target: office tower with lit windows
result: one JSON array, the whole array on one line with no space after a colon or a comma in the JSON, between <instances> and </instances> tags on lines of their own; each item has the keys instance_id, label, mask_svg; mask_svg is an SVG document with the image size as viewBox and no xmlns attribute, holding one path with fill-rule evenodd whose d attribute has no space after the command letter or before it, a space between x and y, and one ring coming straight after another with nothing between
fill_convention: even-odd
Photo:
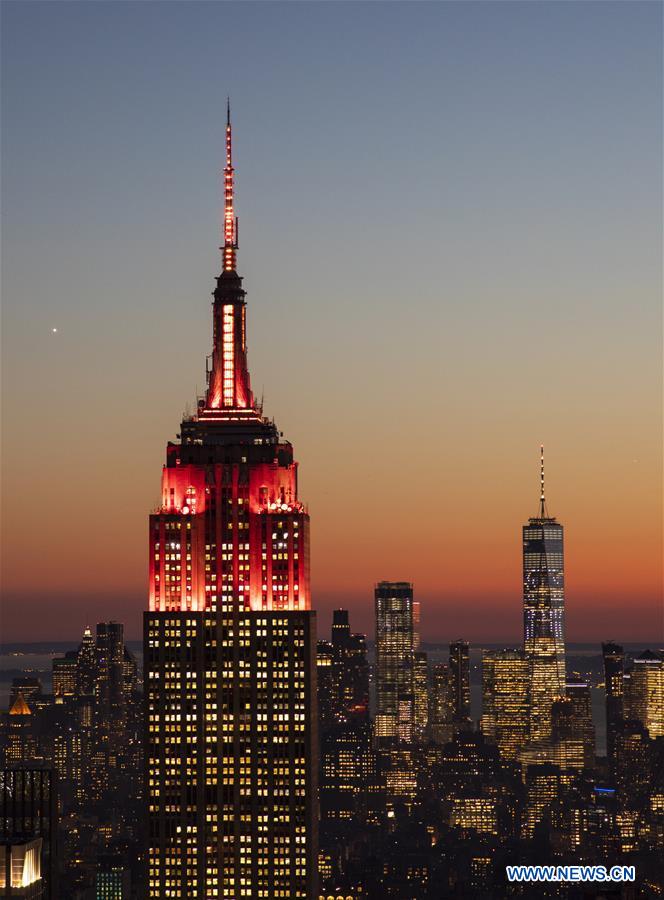
<instances>
[{"instance_id":1,"label":"office tower with lit windows","mask_svg":"<svg viewBox=\"0 0 664 900\"><path fill-rule=\"evenodd\" d=\"M77 651L68 651L63 658L53 658L52 663L52 681L53 695L61 697L69 697L74 696L76 692L77 672Z\"/></svg>"},{"instance_id":2,"label":"office tower with lit windows","mask_svg":"<svg viewBox=\"0 0 664 900\"><path fill-rule=\"evenodd\" d=\"M454 731L453 718L452 683L449 666L444 664L438 664L433 667L431 675L429 706L429 732L430 738L435 744L443 745L452 740Z\"/></svg>"},{"instance_id":3,"label":"office tower with lit windows","mask_svg":"<svg viewBox=\"0 0 664 900\"><path fill-rule=\"evenodd\" d=\"M565 696L572 703L574 729L576 738L581 741L584 751L584 763L586 768L591 768L595 761L595 728L592 715L592 705L590 683L576 673L572 673L571 677L566 681L565 690Z\"/></svg>"},{"instance_id":4,"label":"office tower with lit windows","mask_svg":"<svg viewBox=\"0 0 664 900\"><path fill-rule=\"evenodd\" d=\"M655 739L664 735L664 660L662 656L647 649L635 657L626 682L625 700L626 718L638 721L646 728L651 739Z\"/></svg>"},{"instance_id":5,"label":"office tower with lit windows","mask_svg":"<svg viewBox=\"0 0 664 900\"><path fill-rule=\"evenodd\" d=\"M98 859L95 876L95 900L130 900L131 894L131 883L130 872L124 860L114 855L106 855Z\"/></svg>"},{"instance_id":6,"label":"office tower with lit windows","mask_svg":"<svg viewBox=\"0 0 664 900\"><path fill-rule=\"evenodd\" d=\"M553 702L551 717L552 724L551 739L549 743L548 761L558 766L561 770L566 771L572 769L581 770L588 765L587 748L583 738L581 724L576 717L577 710L571 696L560 696Z\"/></svg>"},{"instance_id":7,"label":"office tower with lit windows","mask_svg":"<svg viewBox=\"0 0 664 900\"><path fill-rule=\"evenodd\" d=\"M97 658L96 643L90 627L86 626L81 643L79 646L77 657L77 671L76 675L78 696L92 696L95 692L95 675L97 667Z\"/></svg>"},{"instance_id":8,"label":"office tower with lit windows","mask_svg":"<svg viewBox=\"0 0 664 900\"><path fill-rule=\"evenodd\" d=\"M453 712L455 727L470 727L470 670L469 643L463 640L458 640L451 643L449 649L449 665L451 677Z\"/></svg>"},{"instance_id":9,"label":"office tower with lit windows","mask_svg":"<svg viewBox=\"0 0 664 900\"><path fill-rule=\"evenodd\" d=\"M35 732L35 724L32 710L21 693L19 691L7 714L6 725L5 765L15 765L26 764L34 761L37 755L37 742Z\"/></svg>"},{"instance_id":10,"label":"office tower with lit windows","mask_svg":"<svg viewBox=\"0 0 664 900\"><path fill-rule=\"evenodd\" d=\"M614 761L616 741L623 719L624 709L623 705L624 669L624 651L622 646L612 642L604 642L602 646L605 692L606 726L607 756L610 763Z\"/></svg>"},{"instance_id":11,"label":"office tower with lit windows","mask_svg":"<svg viewBox=\"0 0 664 900\"><path fill-rule=\"evenodd\" d=\"M529 667L523 651L515 649L484 651L482 666L482 685L483 705L481 728L486 737L497 745L502 756L508 759L517 759L521 748L528 742L529 728L529 709L528 705Z\"/></svg>"},{"instance_id":12,"label":"office tower with lit windows","mask_svg":"<svg viewBox=\"0 0 664 900\"><path fill-rule=\"evenodd\" d=\"M558 798L564 783L559 767L548 763L527 765L525 776L526 801L522 821L522 836L529 839L534 836L536 827L543 821L548 810Z\"/></svg>"},{"instance_id":13,"label":"office tower with lit windows","mask_svg":"<svg viewBox=\"0 0 664 900\"><path fill-rule=\"evenodd\" d=\"M337 702L337 695L333 669L334 659L334 650L331 642L326 640L317 640L317 698L319 729L319 736L336 724Z\"/></svg>"},{"instance_id":14,"label":"office tower with lit windows","mask_svg":"<svg viewBox=\"0 0 664 900\"><path fill-rule=\"evenodd\" d=\"M547 511L544 488L544 464L542 447L540 476L541 482L539 515L531 518L523 528L523 579L524 649L529 666L530 739L534 742L547 741L551 735L551 711L554 700L565 693L564 595L563 528Z\"/></svg>"},{"instance_id":15,"label":"office tower with lit windows","mask_svg":"<svg viewBox=\"0 0 664 900\"><path fill-rule=\"evenodd\" d=\"M646 799L649 793L653 775L653 747L647 728L637 719L625 719L617 736L615 748L614 767L616 784L622 796L631 804Z\"/></svg>"},{"instance_id":16,"label":"office tower with lit windows","mask_svg":"<svg viewBox=\"0 0 664 900\"><path fill-rule=\"evenodd\" d=\"M309 515L297 495L297 467L291 447L253 397L247 368L245 291L236 269L237 225L233 208L234 177L229 113L226 129L225 199L222 270L213 293L213 345L205 395L198 400L196 413L183 420L177 442L167 444L160 505L149 521L150 571L149 609L144 620L144 661L148 819L148 896L155 898L185 897L194 900L225 898L313 899L317 894L317 747L315 618L309 604Z\"/></svg>"},{"instance_id":17,"label":"office tower with lit windows","mask_svg":"<svg viewBox=\"0 0 664 900\"><path fill-rule=\"evenodd\" d=\"M375 732L378 739L396 739L403 742L411 742L413 735L414 703L414 656L419 642L418 625L418 612L415 607L412 584L405 582L383 582L375 586L375 615L376 629L375 636L376 658L376 705Z\"/></svg>"},{"instance_id":18,"label":"office tower with lit windows","mask_svg":"<svg viewBox=\"0 0 664 900\"><path fill-rule=\"evenodd\" d=\"M413 685L414 707L413 731L415 739L420 742L424 741L428 735L429 712L429 670L427 653L423 651L416 651L414 655L413 670Z\"/></svg>"}]
</instances>

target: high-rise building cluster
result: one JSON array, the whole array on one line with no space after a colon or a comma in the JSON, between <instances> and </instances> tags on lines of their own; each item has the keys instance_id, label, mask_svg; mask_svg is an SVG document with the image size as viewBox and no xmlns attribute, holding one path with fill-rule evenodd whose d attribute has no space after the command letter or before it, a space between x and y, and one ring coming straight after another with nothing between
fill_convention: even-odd
<instances>
[{"instance_id":1,"label":"high-rise building cluster","mask_svg":"<svg viewBox=\"0 0 664 900\"><path fill-rule=\"evenodd\" d=\"M32 857L39 859L39 871L25 863L35 880L29 887L34 895L38 886L45 898L94 896L95 886L106 878L101 867L102 858L120 872L124 892L111 896L129 900L132 880L137 891L140 879L143 848L142 807L143 737L141 685L137 661L125 644L122 623L100 622L95 634L87 627L78 648L52 660L52 692L46 692L41 680L35 676L16 677L11 689L9 708L2 721L2 770L0 774L0 824L3 841L40 841L38 853L31 844ZM6 849L7 860L13 851Z\"/></svg>"},{"instance_id":2,"label":"high-rise building cluster","mask_svg":"<svg viewBox=\"0 0 664 900\"><path fill-rule=\"evenodd\" d=\"M568 884L531 888L506 884L506 864L636 864L644 893L623 896L659 896L664 887L658 862L664 848L664 656L653 651L631 652L628 666L622 646L603 644L604 670L576 671L583 658L567 656L564 638L563 527L546 511L543 460L539 512L523 528L523 644L519 647L480 649L474 664L467 641L451 641L447 661L442 661L439 647L422 648L419 631L419 606L410 582L380 582L375 589L375 642L372 655L365 653L372 674L371 715L361 732L349 726L349 715L325 718L321 711L339 702L341 680L352 673L333 643L319 640L318 663L321 718L321 794L347 798L342 808L321 802L320 861L321 897L490 898L513 896L582 897ZM593 697L605 681L607 757L597 753ZM348 622L348 613L338 610L333 620ZM356 635L354 645L365 647L362 635Z\"/></svg>"}]
</instances>

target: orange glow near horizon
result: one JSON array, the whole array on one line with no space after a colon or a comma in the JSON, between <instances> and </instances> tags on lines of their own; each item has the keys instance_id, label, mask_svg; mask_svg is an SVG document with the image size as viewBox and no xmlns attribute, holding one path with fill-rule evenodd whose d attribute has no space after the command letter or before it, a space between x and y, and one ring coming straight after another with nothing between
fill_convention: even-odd
<instances>
[{"instance_id":1,"label":"orange glow near horizon","mask_svg":"<svg viewBox=\"0 0 664 900\"><path fill-rule=\"evenodd\" d=\"M351 504L329 489L327 477L339 449L324 429L320 434L301 433L299 456L304 459L302 492L312 508L312 607L318 610L319 632L325 635L333 607L349 607L352 626L373 635L372 585L379 580L413 580L422 611L423 640L465 637L472 641L519 641L521 632L521 526L537 508L537 451L532 452L528 485L518 464L527 469L525 454L508 461L491 463L490 493L469 491L475 464L487 466L474 451L458 456L453 446L446 449L447 464L434 481L398 464L409 444L384 444L383 452L370 463L369 443L355 442L353 456L358 465L355 473L337 459L337 480L355 494ZM89 621L111 617L125 622L129 636L139 637L147 584L145 512L154 505L155 451L144 448L131 471L107 467L106 495L125 499L111 504L97 490L98 460L76 468L54 448L62 483L38 474L31 487L42 492L40 524L52 537L40 547L40 567L33 566L33 509L20 501L19 481L6 486L5 509L11 509L12 529L5 546L3 639L46 639L57 634L74 639ZM599 491L620 461L595 464L591 450L577 458L548 450L547 499L552 512L565 527L566 631L567 641L612 639L662 642L661 529L650 478L643 481L636 474L618 481L610 498ZM62 487L74 478L88 501L85 514L96 528L81 530L79 515L67 502ZM173 476L175 505L183 506L188 486L200 487L184 467L169 471L168 497ZM435 446L422 450L419 468L424 476L433 463ZM101 454L107 452L92 439L92 449ZM369 428L364 439L373 442ZM626 513L639 508L639 516Z\"/></svg>"}]
</instances>

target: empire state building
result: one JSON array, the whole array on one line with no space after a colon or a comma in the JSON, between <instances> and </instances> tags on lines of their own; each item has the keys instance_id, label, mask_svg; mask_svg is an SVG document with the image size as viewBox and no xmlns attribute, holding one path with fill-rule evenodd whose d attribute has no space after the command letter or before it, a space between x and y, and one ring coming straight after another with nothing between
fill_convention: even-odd
<instances>
[{"instance_id":1,"label":"empire state building","mask_svg":"<svg viewBox=\"0 0 664 900\"><path fill-rule=\"evenodd\" d=\"M167 443L160 506L149 518L149 608L144 617L147 800L148 806L148 896L152 898L315 898L316 894L317 840L317 759L315 657L315 613L310 610L308 512L298 497L297 468L292 449L253 397L247 365L245 292L236 269L237 237L230 109L227 117L222 268L213 293L213 340L205 396L199 399L196 414L183 420L177 442Z\"/></svg>"}]
</instances>

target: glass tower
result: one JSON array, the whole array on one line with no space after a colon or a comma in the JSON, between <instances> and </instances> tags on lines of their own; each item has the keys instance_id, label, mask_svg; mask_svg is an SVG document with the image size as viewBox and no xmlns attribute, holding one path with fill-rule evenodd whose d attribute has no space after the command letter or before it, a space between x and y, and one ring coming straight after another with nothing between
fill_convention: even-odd
<instances>
[{"instance_id":1,"label":"glass tower","mask_svg":"<svg viewBox=\"0 0 664 900\"><path fill-rule=\"evenodd\" d=\"M547 513L544 489L543 447L541 457L541 486L539 515L531 518L523 528L523 579L524 647L529 669L530 739L535 742L549 739L551 735L551 706L555 699L565 694L564 593L563 526Z\"/></svg>"},{"instance_id":2,"label":"glass tower","mask_svg":"<svg viewBox=\"0 0 664 900\"><path fill-rule=\"evenodd\" d=\"M376 641L376 693L377 707L375 725L377 739L392 738L407 742L412 741L414 720L414 674L415 652L418 644L417 613L414 602L412 584L405 582L380 582L375 589Z\"/></svg>"}]
</instances>

